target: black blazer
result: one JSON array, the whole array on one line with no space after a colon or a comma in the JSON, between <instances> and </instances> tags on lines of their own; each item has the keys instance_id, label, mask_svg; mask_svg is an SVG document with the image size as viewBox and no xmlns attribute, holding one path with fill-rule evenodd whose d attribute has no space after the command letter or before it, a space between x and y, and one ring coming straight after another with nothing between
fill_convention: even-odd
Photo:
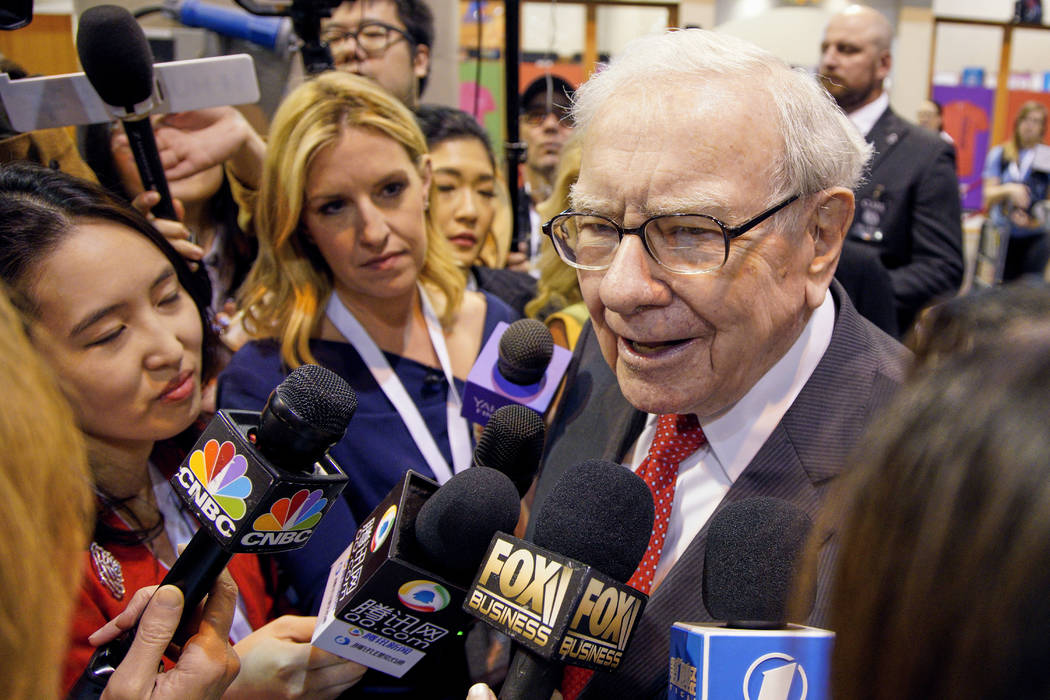
<instances>
[{"instance_id":1,"label":"black blazer","mask_svg":"<svg viewBox=\"0 0 1050 700\"><path fill-rule=\"evenodd\" d=\"M903 119L887 108L866 137L875 152L864 181L856 191L856 210L849 238L874 246L879 250L881 261L889 272L895 297L900 333L905 333L919 310L937 297L955 294L963 279L961 208L954 148L937 135Z\"/></svg>"},{"instance_id":2,"label":"black blazer","mask_svg":"<svg viewBox=\"0 0 1050 700\"><path fill-rule=\"evenodd\" d=\"M831 479L845 468L848 455L872 414L898 387L909 359L908 351L857 313L840 285L832 283L837 315L830 345L805 386L765 444L729 490L721 505L752 496L773 496L792 501L814 518ZM552 486L567 469L587 459L600 458L620 461L643 427L647 416L628 404L618 389L615 376L603 359L589 322L576 347L565 396L550 431L533 509L539 509ZM701 580L707 528L705 524L655 592L636 629L622 667L614 673L596 673L580 698L599 699L664 697L667 686L670 625L676 621L711 621L701 599ZM824 624L834 550L831 541L821 549L816 602L809 623Z\"/></svg>"}]
</instances>

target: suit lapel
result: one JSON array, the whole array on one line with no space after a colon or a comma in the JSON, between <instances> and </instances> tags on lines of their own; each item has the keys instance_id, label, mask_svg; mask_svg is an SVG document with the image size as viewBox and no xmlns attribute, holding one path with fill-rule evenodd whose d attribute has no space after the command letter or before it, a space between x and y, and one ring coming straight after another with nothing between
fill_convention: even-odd
<instances>
[{"instance_id":1,"label":"suit lapel","mask_svg":"<svg viewBox=\"0 0 1050 700\"><path fill-rule=\"evenodd\" d=\"M874 172L892 149L899 145L903 137L903 131L901 121L890 108L887 108L868 134L866 140L874 146L875 151L870 166L870 171Z\"/></svg>"}]
</instances>

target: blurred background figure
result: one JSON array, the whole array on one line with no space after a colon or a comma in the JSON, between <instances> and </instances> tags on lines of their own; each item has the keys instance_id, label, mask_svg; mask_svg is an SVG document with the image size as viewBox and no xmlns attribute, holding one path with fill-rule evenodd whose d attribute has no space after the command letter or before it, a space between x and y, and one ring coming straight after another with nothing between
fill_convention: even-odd
<instances>
[{"instance_id":1,"label":"blurred background figure","mask_svg":"<svg viewBox=\"0 0 1050 700\"><path fill-rule=\"evenodd\" d=\"M832 671L832 697L856 700L983 700L989 698L1045 698L1050 696L1050 645L1043 622L1050 620L1050 547L1050 436L1045 419L1050 409L1050 329L1045 324L1004 330L999 339L948 357L901 392L858 448L854 469L844 476L838 498L829 498L829 518L838 524L841 540L829 626L836 631Z\"/></svg>"},{"instance_id":2,"label":"blurred background figure","mask_svg":"<svg viewBox=\"0 0 1050 700\"><path fill-rule=\"evenodd\" d=\"M917 121L919 125L937 134L948 143L954 144L954 140L943 128L942 106L938 102L931 100L925 100L921 103L917 113Z\"/></svg>"},{"instance_id":3,"label":"blurred background figure","mask_svg":"<svg viewBox=\"0 0 1050 700\"><path fill-rule=\"evenodd\" d=\"M469 291L482 289L500 298L520 314L524 314L524 307L535 295L537 281L524 272L501 269L506 260L509 243L509 230L497 231L498 222L509 223L509 216L498 216L508 205L504 184L499 176L495 158L485 131L471 115L458 109L435 105L422 105L416 111L416 117L430 151L432 178L430 197L431 219L452 246L453 255L464 273Z\"/></svg>"},{"instance_id":4,"label":"blurred background figure","mask_svg":"<svg viewBox=\"0 0 1050 700\"><path fill-rule=\"evenodd\" d=\"M1048 229L1048 185L1050 178L1045 157L1040 160L1037 156L1040 149L1050 149L1042 143L1047 127L1047 108L1039 102L1030 101L1023 104L1017 114L1009 140L992 148L985 162L983 173L983 199L991 220L1008 239L1003 274L1004 282L1025 275L1042 275L1050 258L1050 248L1046 240Z\"/></svg>"},{"instance_id":5,"label":"blurred background figure","mask_svg":"<svg viewBox=\"0 0 1050 700\"><path fill-rule=\"evenodd\" d=\"M554 187L554 181L564 145L574 129L571 107L575 90L569 82L556 75L547 74L537 78L526 87L521 96L520 133L526 148L520 201L527 204L528 219L524 217L525 209L517 213L520 240L513 247L507 264L514 269L526 270L538 277L538 265L541 248L541 226L544 221L535 207L550 196Z\"/></svg>"}]
</instances>

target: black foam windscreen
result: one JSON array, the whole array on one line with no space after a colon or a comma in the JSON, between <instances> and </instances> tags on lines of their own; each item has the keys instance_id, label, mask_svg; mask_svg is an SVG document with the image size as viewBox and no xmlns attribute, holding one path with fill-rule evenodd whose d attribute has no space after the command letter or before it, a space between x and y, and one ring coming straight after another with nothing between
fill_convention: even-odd
<instances>
[{"instance_id":1,"label":"black foam windscreen","mask_svg":"<svg viewBox=\"0 0 1050 700\"><path fill-rule=\"evenodd\" d=\"M468 581L473 577L482 561L495 532L513 533L520 514L520 501L517 491L507 476L492 468L477 466L456 474L438 489L421 507L415 522L415 536L433 569L446 575L454 581L458 579Z\"/></svg>"},{"instance_id":2,"label":"black foam windscreen","mask_svg":"<svg viewBox=\"0 0 1050 700\"><path fill-rule=\"evenodd\" d=\"M629 469L619 464L602 460L589 460L568 470L555 485L537 513L533 539L535 544L587 564L618 581L625 582L631 577L645 553L653 529L654 513L652 493L644 481Z\"/></svg>"},{"instance_id":3,"label":"black foam windscreen","mask_svg":"<svg viewBox=\"0 0 1050 700\"><path fill-rule=\"evenodd\" d=\"M713 619L735 623L784 623L796 572L812 523L808 515L797 506L782 499L767 497L756 497L729 503L712 516L707 535L702 588L703 601Z\"/></svg>"},{"instance_id":4,"label":"black foam windscreen","mask_svg":"<svg viewBox=\"0 0 1050 700\"><path fill-rule=\"evenodd\" d=\"M519 404L508 404L493 412L479 439L473 455L475 465L493 468L507 475L522 496L528 491L542 455L545 437L545 428L542 417L536 411Z\"/></svg>"},{"instance_id":5,"label":"black foam windscreen","mask_svg":"<svg viewBox=\"0 0 1050 700\"><path fill-rule=\"evenodd\" d=\"M129 108L150 98L153 91L153 57L143 30L128 9L114 5L97 5L84 11L78 21L76 43L78 55L86 77L104 102L112 106Z\"/></svg>"},{"instance_id":6,"label":"black foam windscreen","mask_svg":"<svg viewBox=\"0 0 1050 700\"><path fill-rule=\"evenodd\" d=\"M524 386L535 384L542 378L553 355L553 339L547 327L540 321L533 319L521 319L509 325L500 339L497 366L501 375L513 383Z\"/></svg>"},{"instance_id":7,"label":"black foam windscreen","mask_svg":"<svg viewBox=\"0 0 1050 700\"><path fill-rule=\"evenodd\" d=\"M357 407L357 397L350 385L339 375L319 365L307 364L294 369L275 390L282 398L286 406L304 422L320 431L328 433L343 433Z\"/></svg>"}]
</instances>

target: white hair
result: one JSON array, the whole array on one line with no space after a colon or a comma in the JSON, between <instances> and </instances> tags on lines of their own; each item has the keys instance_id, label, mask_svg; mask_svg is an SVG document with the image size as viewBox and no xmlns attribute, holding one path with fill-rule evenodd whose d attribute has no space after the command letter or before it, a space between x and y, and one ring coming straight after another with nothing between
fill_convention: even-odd
<instances>
[{"instance_id":1,"label":"white hair","mask_svg":"<svg viewBox=\"0 0 1050 700\"><path fill-rule=\"evenodd\" d=\"M807 71L792 68L775 56L748 42L731 36L698 29L688 29L647 36L630 41L618 57L576 90L573 110L578 132L583 133L601 108L626 88L642 86L645 95L654 96L688 90L701 95L712 79L732 81L766 93L779 120L778 129L785 144L780 162L773 163L772 190L769 204L792 194L811 194L837 185L853 190L859 182L872 149L830 96Z\"/></svg>"}]
</instances>

